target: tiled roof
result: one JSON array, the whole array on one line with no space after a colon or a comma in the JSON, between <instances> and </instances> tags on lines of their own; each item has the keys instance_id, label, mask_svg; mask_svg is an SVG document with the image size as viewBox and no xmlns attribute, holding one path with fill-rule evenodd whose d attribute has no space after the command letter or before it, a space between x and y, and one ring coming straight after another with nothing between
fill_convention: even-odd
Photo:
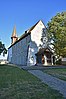
<instances>
[{"instance_id":1,"label":"tiled roof","mask_svg":"<svg viewBox=\"0 0 66 99\"><path fill-rule=\"evenodd\" d=\"M47 48L41 48L37 54L36 55L42 54L42 53L46 52L50 52L52 55L53 53L50 47L45 47Z\"/></svg>"}]
</instances>

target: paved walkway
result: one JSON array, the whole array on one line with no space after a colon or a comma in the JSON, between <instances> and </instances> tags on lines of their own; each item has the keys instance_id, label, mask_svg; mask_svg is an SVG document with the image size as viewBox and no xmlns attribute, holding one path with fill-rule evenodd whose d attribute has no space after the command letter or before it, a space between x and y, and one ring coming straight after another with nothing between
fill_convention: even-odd
<instances>
[{"instance_id":1,"label":"paved walkway","mask_svg":"<svg viewBox=\"0 0 66 99\"><path fill-rule=\"evenodd\" d=\"M66 66L47 66L40 65L36 66L18 66L22 68L22 69L29 70L42 70L45 69L43 70L47 69L51 69L54 68L52 69L57 68L66 68Z\"/></svg>"},{"instance_id":2,"label":"paved walkway","mask_svg":"<svg viewBox=\"0 0 66 99\"><path fill-rule=\"evenodd\" d=\"M63 95L65 98L66 99L66 81L64 81L52 76L45 73L40 70L28 70L28 72L29 72L37 77L43 82L54 89L57 90L62 94L63 94Z\"/></svg>"}]
</instances>

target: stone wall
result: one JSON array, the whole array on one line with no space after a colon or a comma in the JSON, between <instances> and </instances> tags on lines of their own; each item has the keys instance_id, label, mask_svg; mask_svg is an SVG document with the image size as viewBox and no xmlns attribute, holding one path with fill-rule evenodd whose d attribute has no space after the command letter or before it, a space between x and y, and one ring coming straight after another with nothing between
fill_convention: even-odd
<instances>
[{"instance_id":1,"label":"stone wall","mask_svg":"<svg viewBox=\"0 0 66 99\"><path fill-rule=\"evenodd\" d=\"M24 38L12 46L9 50L12 48L12 54L11 63L19 65L26 65L27 63L27 57L28 45L30 41L30 35L28 35L28 36ZM11 57L9 54L9 59L10 61L10 57Z\"/></svg>"},{"instance_id":2,"label":"stone wall","mask_svg":"<svg viewBox=\"0 0 66 99\"><path fill-rule=\"evenodd\" d=\"M66 65L66 58L62 58L62 65Z\"/></svg>"},{"instance_id":3,"label":"stone wall","mask_svg":"<svg viewBox=\"0 0 66 99\"><path fill-rule=\"evenodd\" d=\"M7 59L9 62L10 64L12 61L12 47L8 49L8 58Z\"/></svg>"}]
</instances>

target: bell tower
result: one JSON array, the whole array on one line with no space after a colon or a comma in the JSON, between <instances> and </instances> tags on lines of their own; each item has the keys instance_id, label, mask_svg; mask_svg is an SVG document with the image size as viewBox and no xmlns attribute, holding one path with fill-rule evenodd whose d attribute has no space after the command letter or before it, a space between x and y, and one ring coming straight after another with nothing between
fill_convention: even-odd
<instances>
[{"instance_id":1,"label":"bell tower","mask_svg":"<svg viewBox=\"0 0 66 99\"><path fill-rule=\"evenodd\" d=\"M16 32L16 26L14 26L13 32L11 38L11 44L13 44L17 39L18 41L18 38Z\"/></svg>"}]
</instances>

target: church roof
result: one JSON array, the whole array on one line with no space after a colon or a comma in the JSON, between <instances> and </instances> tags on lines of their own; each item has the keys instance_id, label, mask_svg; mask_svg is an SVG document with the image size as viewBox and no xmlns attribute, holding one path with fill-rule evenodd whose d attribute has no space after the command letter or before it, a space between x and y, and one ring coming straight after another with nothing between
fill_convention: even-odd
<instances>
[{"instance_id":1,"label":"church roof","mask_svg":"<svg viewBox=\"0 0 66 99\"><path fill-rule=\"evenodd\" d=\"M53 53L50 47L45 47L47 48L43 48L39 49L39 51L35 54L37 55L41 54L45 52L49 52L48 53L50 52L50 54L54 54Z\"/></svg>"},{"instance_id":2,"label":"church roof","mask_svg":"<svg viewBox=\"0 0 66 99\"><path fill-rule=\"evenodd\" d=\"M39 21L29 29L29 32L31 32L34 28L39 22Z\"/></svg>"},{"instance_id":3,"label":"church roof","mask_svg":"<svg viewBox=\"0 0 66 99\"><path fill-rule=\"evenodd\" d=\"M27 30L25 32L23 35L21 35L20 39L24 38L26 36L31 33L31 32L39 22L39 20L37 23Z\"/></svg>"},{"instance_id":4,"label":"church roof","mask_svg":"<svg viewBox=\"0 0 66 99\"><path fill-rule=\"evenodd\" d=\"M42 20L39 20L38 22L29 29L29 32L31 32L40 21L44 24ZM45 26L45 25L44 25ZM46 28L46 27L45 28Z\"/></svg>"},{"instance_id":5,"label":"church roof","mask_svg":"<svg viewBox=\"0 0 66 99\"><path fill-rule=\"evenodd\" d=\"M42 21L42 20L40 20L34 25L32 27L25 31L25 33L21 35L20 38L18 40L17 39L15 43L13 43L9 48L11 48L15 44L27 36L30 35L31 31L35 28L36 25L41 21L44 24ZM15 26L12 34L12 38L13 36L16 36L16 27ZM45 25L44 25L45 26Z\"/></svg>"}]
</instances>

